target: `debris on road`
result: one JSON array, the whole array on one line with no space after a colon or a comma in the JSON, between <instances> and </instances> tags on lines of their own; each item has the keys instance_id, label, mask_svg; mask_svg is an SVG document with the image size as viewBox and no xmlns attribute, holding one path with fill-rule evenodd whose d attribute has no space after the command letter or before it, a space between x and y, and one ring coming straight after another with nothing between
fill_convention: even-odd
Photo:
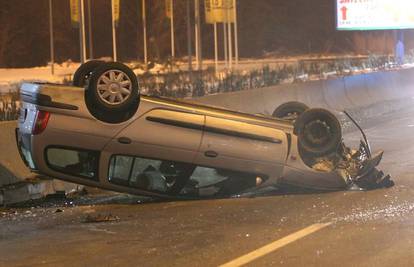
<instances>
[{"instance_id":1,"label":"debris on road","mask_svg":"<svg viewBox=\"0 0 414 267\"><path fill-rule=\"evenodd\" d=\"M110 222L119 221L120 219L119 217L111 214L106 215L100 214L92 214L94 215L89 214L84 218L83 223L93 223Z\"/></svg>"}]
</instances>

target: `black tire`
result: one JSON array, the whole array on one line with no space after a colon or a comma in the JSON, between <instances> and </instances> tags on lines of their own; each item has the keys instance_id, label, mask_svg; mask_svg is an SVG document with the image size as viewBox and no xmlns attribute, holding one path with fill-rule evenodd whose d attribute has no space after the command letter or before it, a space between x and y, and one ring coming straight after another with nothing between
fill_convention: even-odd
<instances>
[{"instance_id":1,"label":"black tire","mask_svg":"<svg viewBox=\"0 0 414 267\"><path fill-rule=\"evenodd\" d=\"M93 72L90 78L88 87L85 93L86 102L90 111L96 118L105 122L114 123L119 123L127 120L133 116L138 108L140 99L139 87L136 75L130 68L123 64L118 62L110 62L99 65Z\"/></svg>"},{"instance_id":2,"label":"black tire","mask_svg":"<svg viewBox=\"0 0 414 267\"><path fill-rule=\"evenodd\" d=\"M298 137L299 146L301 150L313 156L325 156L335 151L339 148L342 141L342 133L341 126L337 118L330 112L324 109L316 108L312 109L309 109L299 116L295 123L294 132Z\"/></svg>"},{"instance_id":3,"label":"black tire","mask_svg":"<svg viewBox=\"0 0 414 267\"><path fill-rule=\"evenodd\" d=\"M105 63L104 61L98 60L92 60L83 64L78 68L74 74L73 79L73 85L79 87L84 87L86 86L91 75L94 70L101 65Z\"/></svg>"},{"instance_id":4,"label":"black tire","mask_svg":"<svg viewBox=\"0 0 414 267\"><path fill-rule=\"evenodd\" d=\"M290 120L294 121L295 120L304 112L309 109L309 107L301 102L292 101L283 104L277 107L274 111L272 115L273 117L277 118Z\"/></svg>"}]
</instances>

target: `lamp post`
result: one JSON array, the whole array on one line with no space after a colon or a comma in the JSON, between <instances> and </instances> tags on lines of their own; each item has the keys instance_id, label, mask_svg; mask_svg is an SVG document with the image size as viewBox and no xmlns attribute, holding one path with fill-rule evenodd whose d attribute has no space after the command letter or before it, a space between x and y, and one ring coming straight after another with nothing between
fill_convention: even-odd
<instances>
[{"instance_id":1,"label":"lamp post","mask_svg":"<svg viewBox=\"0 0 414 267\"><path fill-rule=\"evenodd\" d=\"M117 47L116 26L115 9L115 0L113 0L111 1L112 25L112 31L113 49L113 57L114 61L117 61Z\"/></svg>"},{"instance_id":2,"label":"lamp post","mask_svg":"<svg viewBox=\"0 0 414 267\"><path fill-rule=\"evenodd\" d=\"M173 0L170 0L169 5L170 3L170 12L171 10L170 18L171 30L170 28L171 34L171 56L173 60L175 57L175 42L174 25L174 9Z\"/></svg>"},{"instance_id":3,"label":"lamp post","mask_svg":"<svg viewBox=\"0 0 414 267\"><path fill-rule=\"evenodd\" d=\"M50 50L51 68L51 73L53 76L55 72L54 67L54 60L55 62L54 56L55 58L54 51L54 43L53 24L53 9L52 0L49 0L49 21L50 39Z\"/></svg>"},{"instance_id":4,"label":"lamp post","mask_svg":"<svg viewBox=\"0 0 414 267\"><path fill-rule=\"evenodd\" d=\"M237 11L237 0L233 0L233 4L234 20L234 32L235 50L235 64L237 68L239 61L239 55L238 38L238 28Z\"/></svg>"},{"instance_id":5,"label":"lamp post","mask_svg":"<svg viewBox=\"0 0 414 267\"><path fill-rule=\"evenodd\" d=\"M92 9L91 0L88 0L88 25L89 49L89 55L90 59L93 59L94 57L93 48L93 44L92 27Z\"/></svg>"},{"instance_id":6,"label":"lamp post","mask_svg":"<svg viewBox=\"0 0 414 267\"><path fill-rule=\"evenodd\" d=\"M202 69L202 54L201 35L201 29L200 10L200 4L199 0L195 0L195 45L196 53L197 69L200 70Z\"/></svg>"},{"instance_id":7,"label":"lamp post","mask_svg":"<svg viewBox=\"0 0 414 267\"><path fill-rule=\"evenodd\" d=\"M80 0L79 3L80 7L79 9L81 13L80 14L80 29L79 33L80 37L80 53L81 63L85 63L86 59L86 55L85 32L85 19L84 4L84 0Z\"/></svg>"},{"instance_id":8,"label":"lamp post","mask_svg":"<svg viewBox=\"0 0 414 267\"><path fill-rule=\"evenodd\" d=\"M187 41L188 59L188 69L190 77L190 81L192 78L192 44L191 39L192 41L191 26L191 16L190 18L191 13L190 8L191 10L190 0L186 0L186 4L187 28Z\"/></svg>"},{"instance_id":9,"label":"lamp post","mask_svg":"<svg viewBox=\"0 0 414 267\"><path fill-rule=\"evenodd\" d=\"M144 50L144 58L145 68L147 68L148 63L148 59L147 42L147 33L146 16L146 0L142 0L142 14L143 32Z\"/></svg>"}]
</instances>

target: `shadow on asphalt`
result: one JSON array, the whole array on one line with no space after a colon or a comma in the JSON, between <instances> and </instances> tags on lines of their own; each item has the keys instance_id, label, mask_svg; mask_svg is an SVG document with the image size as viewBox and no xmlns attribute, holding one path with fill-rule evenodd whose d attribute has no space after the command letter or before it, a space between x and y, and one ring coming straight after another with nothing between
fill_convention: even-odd
<instances>
[{"instance_id":1,"label":"shadow on asphalt","mask_svg":"<svg viewBox=\"0 0 414 267\"><path fill-rule=\"evenodd\" d=\"M161 198L138 196L94 189L92 193L83 192L72 195L58 194L50 195L44 198L28 201L21 203L8 205L7 208L20 209L18 208L24 209L33 207L38 208L68 207L79 206L120 205L135 205L140 204L163 203L182 201L200 201L224 199L245 198L252 198L278 196L289 195L305 195L316 194L331 193L334 191L309 190L298 188L289 188L269 188L264 190L253 192L246 192L240 195L205 197L197 197Z\"/></svg>"}]
</instances>

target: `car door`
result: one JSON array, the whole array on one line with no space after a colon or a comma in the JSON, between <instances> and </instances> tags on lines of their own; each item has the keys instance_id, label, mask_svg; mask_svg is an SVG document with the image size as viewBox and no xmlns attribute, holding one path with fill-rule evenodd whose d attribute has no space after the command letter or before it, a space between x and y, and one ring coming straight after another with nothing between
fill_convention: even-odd
<instances>
[{"instance_id":1,"label":"car door","mask_svg":"<svg viewBox=\"0 0 414 267\"><path fill-rule=\"evenodd\" d=\"M274 176L281 174L288 151L287 135L281 130L269 127L257 125L245 122L210 116L206 116L206 120L204 132L199 152L196 159L196 164L202 166L208 166L252 173L263 174Z\"/></svg>"},{"instance_id":2,"label":"car door","mask_svg":"<svg viewBox=\"0 0 414 267\"><path fill-rule=\"evenodd\" d=\"M136 173L141 173L145 170L149 170L144 166L139 167L140 171L135 171L135 166L147 164L150 169L159 169L166 164L177 169L177 166L181 166L179 173L187 173L181 180L185 181L192 172L192 165L200 146L205 119L204 115L188 112L184 110L175 110L171 109L157 108L147 112L124 129L114 138L111 140L102 153L102 166L99 172L106 177L101 180L107 184L114 184L131 187L136 177L132 177ZM115 170L125 170L126 174L117 175L117 180L111 179L110 166Z\"/></svg>"},{"instance_id":3,"label":"car door","mask_svg":"<svg viewBox=\"0 0 414 267\"><path fill-rule=\"evenodd\" d=\"M142 116L119 133L110 143L105 150L112 153L124 154L149 158L171 160L189 163L193 162L200 145L205 118L204 115L177 110L161 109L153 109Z\"/></svg>"}]
</instances>

